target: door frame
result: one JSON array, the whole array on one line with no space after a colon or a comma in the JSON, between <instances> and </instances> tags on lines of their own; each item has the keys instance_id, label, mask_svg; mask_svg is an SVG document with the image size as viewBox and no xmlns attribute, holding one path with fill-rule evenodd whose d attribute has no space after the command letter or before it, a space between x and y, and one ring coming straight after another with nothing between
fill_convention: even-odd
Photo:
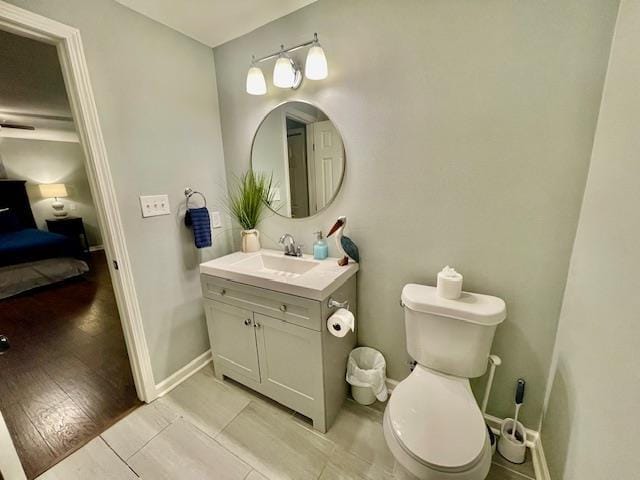
<instances>
[{"instance_id":1,"label":"door frame","mask_svg":"<svg viewBox=\"0 0 640 480\"><path fill-rule=\"evenodd\" d=\"M73 116L85 157L85 165L90 188L95 204L99 224L103 237L105 251L110 264L109 269L120 316L138 398L148 403L158 397L151 365L151 361L143 326L141 311L137 298L130 260L126 245L121 218L100 123L80 34L78 29L10 4L0 0L0 29L22 36L50 44L56 47Z\"/></svg>"},{"instance_id":2,"label":"door frame","mask_svg":"<svg viewBox=\"0 0 640 480\"><path fill-rule=\"evenodd\" d=\"M307 128L309 124L302 124L305 126L297 127L291 130L287 127L286 133L287 135L287 148L289 156L288 158L289 180L288 178L290 195L289 202L291 209L292 218L304 218L309 216L310 207L309 202L308 162L308 150L307 139L308 137ZM300 136L304 142L304 149L301 149L303 157L304 177L304 188L307 188L306 197L307 197L306 206L306 215L295 217L293 217L293 195L294 191L291 184L291 173L290 138L291 140L290 132L299 130L301 131L293 136ZM289 118L293 119L293 117L287 116L287 121ZM298 186L297 182L293 182ZM299 193L299 190L294 193ZM295 167L297 170L298 166Z\"/></svg>"},{"instance_id":3,"label":"door frame","mask_svg":"<svg viewBox=\"0 0 640 480\"><path fill-rule=\"evenodd\" d=\"M292 206L290 184L288 139L287 122L287 118L290 118L301 123L303 123L307 126L312 124L317 120L311 115L292 106L287 106L288 102L284 102L277 107L286 106L282 110L282 117L284 152L284 164L287 197L288 199L287 212L287 216L292 218ZM307 141L307 171L308 173L308 161L309 145ZM307 102L298 101L301 103L309 103ZM307 131L307 139L308 141L308 129ZM319 108L314 106L317 110Z\"/></svg>"}]
</instances>

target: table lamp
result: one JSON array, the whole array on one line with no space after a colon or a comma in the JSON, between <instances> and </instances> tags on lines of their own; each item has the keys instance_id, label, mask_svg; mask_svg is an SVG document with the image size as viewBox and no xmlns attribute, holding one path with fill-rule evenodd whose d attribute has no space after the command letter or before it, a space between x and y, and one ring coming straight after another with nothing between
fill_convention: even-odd
<instances>
[{"instance_id":1,"label":"table lamp","mask_svg":"<svg viewBox=\"0 0 640 480\"><path fill-rule=\"evenodd\" d=\"M58 199L60 198L68 196L67 190L65 184L39 184L39 189L40 195L44 198L54 198L52 205L53 209L53 213L55 217L63 217L67 216L67 212L64 209L64 204Z\"/></svg>"}]
</instances>

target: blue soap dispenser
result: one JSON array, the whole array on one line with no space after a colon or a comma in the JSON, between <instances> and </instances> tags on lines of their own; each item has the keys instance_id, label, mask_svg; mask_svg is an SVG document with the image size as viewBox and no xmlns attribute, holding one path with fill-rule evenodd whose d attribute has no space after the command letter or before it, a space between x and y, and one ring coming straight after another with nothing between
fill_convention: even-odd
<instances>
[{"instance_id":1,"label":"blue soap dispenser","mask_svg":"<svg viewBox=\"0 0 640 480\"><path fill-rule=\"evenodd\" d=\"M313 249L314 259L319 260L325 260L328 256L328 246L326 242L323 238L323 234L321 230L315 233L317 238L315 244L314 242Z\"/></svg>"}]
</instances>

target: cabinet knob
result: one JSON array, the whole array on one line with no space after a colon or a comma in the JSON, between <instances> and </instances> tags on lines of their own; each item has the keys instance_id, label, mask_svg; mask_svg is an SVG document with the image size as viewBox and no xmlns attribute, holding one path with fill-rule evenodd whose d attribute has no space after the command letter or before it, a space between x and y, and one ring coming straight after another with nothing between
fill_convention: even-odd
<instances>
[{"instance_id":1,"label":"cabinet knob","mask_svg":"<svg viewBox=\"0 0 640 480\"><path fill-rule=\"evenodd\" d=\"M251 319L246 319L245 318L244 323L246 326L250 326L251 324Z\"/></svg>"},{"instance_id":2,"label":"cabinet knob","mask_svg":"<svg viewBox=\"0 0 640 480\"><path fill-rule=\"evenodd\" d=\"M226 290L224 289L223 288L220 292L220 295L223 296L226 294Z\"/></svg>"},{"instance_id":3,"label":"cabinet knob","mask_svg":"<svg viewBox=\"0 0 640 480\"><path fill-rule=\"evenodd\" d=\"M281 304L279 308L281 312L285 313L287 310L287 306L285 304Z\"/></svg>"},{"instance_id":4,"label":"cabinet knob","mask_svg":"<svg viewBox=\"0 0 640 480\"><path fill-rule=\"evenodd\" d=\"M259 322L255 322L254 327L257 328L261 328L261 324Z\"/></svg>"}]
</instances>

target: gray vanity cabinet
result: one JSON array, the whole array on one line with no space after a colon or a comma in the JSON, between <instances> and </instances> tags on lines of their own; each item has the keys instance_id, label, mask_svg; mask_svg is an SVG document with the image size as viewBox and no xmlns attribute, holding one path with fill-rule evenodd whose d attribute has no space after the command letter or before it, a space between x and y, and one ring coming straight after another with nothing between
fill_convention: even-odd
<instances>
[{"instance_id":1,"label":"gray vanity cabinet","mask_svg":"<svg viewBox=\"0 0 640 480\"><path fill-rule=\"evenodd\" d=\"M319 301L276 292L203 274L202 279L206 315L215 371L218 378L229 377L269 397L310 418L316 429L325 432L335 418L346 396L347 390L345 379L346 362L349 352L355 345L355 334L351 332L343 338L332 337L326 327L326 320L335 310L328 307L327 300ZM338 301L348 301L355 308L355 275L329 295Z\"/></svg>"},{"instance_id":2,"label":"gray vanity cabinet","mask_svg":"<svg viewBox=\"0 0 640 480\"><path fill-rule=\"evenodd\" d=\"M225 368L258 382L260 381L260 374L258 364L258 353L256 347L253 312L218 302L207 300L205 304L208 329L210 333L211 347L217 358L217 362Z\"/></svg>"},{"instance_id":3,"label":"gray vanity cabinet","mask_svg":"<svg viewBox=\"0 0 640 480\"><path fill-rule=\"evenodd\" d=\"M283 321L259 314L255 314L257 338L257 344L259 355L262 392L266 395L275 399L282 398L287 400L287 404L296 411L314 413L316 407L322 400L323 391L322 384L322 357L320 332L290 324Z\"/></svg>"}]
</instances>

